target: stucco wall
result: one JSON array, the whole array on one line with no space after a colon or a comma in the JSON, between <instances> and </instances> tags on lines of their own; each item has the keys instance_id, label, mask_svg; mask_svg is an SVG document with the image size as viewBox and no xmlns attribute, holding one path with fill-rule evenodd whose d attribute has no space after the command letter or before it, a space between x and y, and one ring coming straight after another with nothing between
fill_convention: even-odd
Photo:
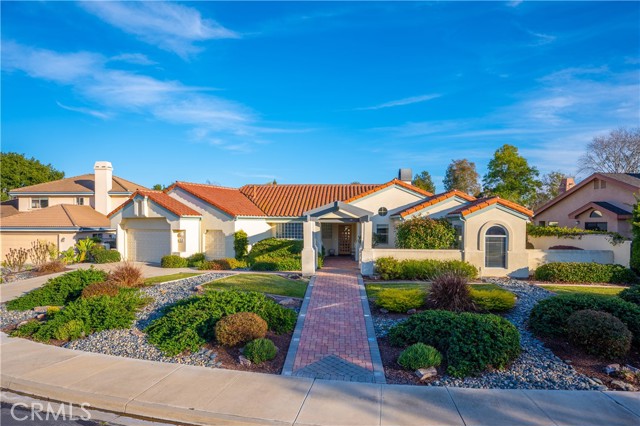
<instances>
[{"instance_id":1,"label":"stucco wall","mask_svg":"<svg viewBox=\"0 0 640 426\"><path fill-rule=\"evenodd\" d=\"M529 266L531 273L541 265L553 262L593 262L603 264L607 264L614 263L614 255L612 251L608 250L547 250L532 249L527 250L529 262Z\"/></svg>"},{"instance_id":2,"label":"stucco wall","mask_svg":"<svg viewBox=\"0 0 640 426\"><path fill-rule=\"evenodd\" d=\"M426 259L447 260L463 260L463 253L459 250L422 250L400 249L376 249L378 248L372 250L373 258L377 259L385 257L392 257L398 260L422 260Z\"/></svg>"},{"instance_id":3,"label":"stucco wall","mask_svg":"<svg viewBox=\"0 0 640 426\"><path fill-rule=\"evenodd\" d=\"M235 220L235 231L242 230L247 233L249 240L249 251L252 245L262 240L276 236L275 235L275 231L274 224L268 223L265 219L259 218L240 218ZM232 240L231 247L233 252L233 239ZM231 257L236 256L234 251Z\"/></svg>"},{"instance_id":4,"label":"stucco wall","mask_svg":"<svg viewBox=\"0 0 640 426\"><path fill-rule=\"evenodd\" d=\"M547 250L551 247L560 245L565 246L573 246L584 250L607 251L611 251L613 255L613 259L611 263L615 263L629 267L630 261L631 241L625 241L619 244L613 245L610 241L610 237L603 235L594 234L596 235L585 235L580 237L572 238L546 237L535 237L529 236L529 241L535 249Z\"/></svg>"},{"instance_id":5,"label":"stucco wall","mask_svg":"<svg viewBox=\"0 0 640 426\"><path fill-rule=\"evenodd\" d=\"M185 251L177 253L183 257L187 257L202 251L201 248L201 228L200 230L201 220L197 217L181 217L179 220L179 229L185 231ZM172 237L172 252L178 252L178 242L173 240L177 239Z\"/></svg>"}]
</instances>

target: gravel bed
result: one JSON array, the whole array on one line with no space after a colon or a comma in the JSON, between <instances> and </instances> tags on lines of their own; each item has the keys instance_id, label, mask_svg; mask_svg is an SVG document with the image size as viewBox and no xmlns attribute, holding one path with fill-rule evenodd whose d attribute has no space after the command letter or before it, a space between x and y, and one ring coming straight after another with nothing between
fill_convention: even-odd
<instances>
[{"instance_id":1,"label":"gravel bed","mask_svg":"<svg viewBox=\"0 0 640 426\"><path fill-rule=\"evenodd\" d=\"M379 315L373 315L373 320L374 330L377 337L383 337L387 335L390 329L396 325L406 321L407 318L401 318L397 319L384 317Z\"/></svg>"},{"instance_id":2,"label":"gravel bed","mask_svg":"<svg viewBox=\"0 0 640 426\"><path fill-rule=\"evenodd\" d=\"M141 331L162 314L161 309L182 299L196 295L193 287L231 275L224 273L208 273L177 281L157 284L153 286L142 288L141 292L146 296L152 298L152 302L147 305L136 314L136 321L130 329L122 330L107 330L90 335L86 338L73 341L64 345L66 348L118 356L155 361L167 362L209 367L218 367L222 364L216 360L217 354L211 350L201 349L199 352L183 356L167 357L147 340L146 335Z\"/></svg>"},{"instance_id":3,"label":"gravel bed","mask_svg":"<svg viewBox=\"0 0 640 426\"><path fill-rule=\"evenodd\" d=\"M4 303L0 305L0 329L3 329L8 326L14 324L36 317L38 313L31 310L27 311L8 311Z\"/></svg>"},{"instance_id":4,"label":"gravel bed","mask_svg":"<svg viewBox=\"0 0 640 426\"><path fill-rule=\"evenodd\" d=\"M526 326L530 311L537 302L554 295L548 291L521 281L509 279L487 279L486 282L494 283L505 289L515 293L518 299L515 308L503 316L517 327L521 336L522 353L514 362L508 370L488 373L481 376L462 379L458 379L447 376L431 384L437 386L448 386L474 388L533 389L578 390L606 390L606 388L587 377L576 372L575 369L556 356L528 331Z\"/></svg>"}]
</instances>

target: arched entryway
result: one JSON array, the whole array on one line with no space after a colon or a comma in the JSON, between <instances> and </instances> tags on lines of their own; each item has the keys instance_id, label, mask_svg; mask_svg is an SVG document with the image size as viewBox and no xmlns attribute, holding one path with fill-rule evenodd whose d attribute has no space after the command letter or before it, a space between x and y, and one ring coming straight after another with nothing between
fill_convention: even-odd
<instances>
[{"instance_id":1,"label":"arched entryway","mask_svg":"<svg viewBox=\"0 0 640 426\"><path fill-rule=\"evenodd\" d=\"M485 267L490 268L507 268L508 233L502 226L494 225L488 229L485 235Z\"/></svg>"}]
</instances>

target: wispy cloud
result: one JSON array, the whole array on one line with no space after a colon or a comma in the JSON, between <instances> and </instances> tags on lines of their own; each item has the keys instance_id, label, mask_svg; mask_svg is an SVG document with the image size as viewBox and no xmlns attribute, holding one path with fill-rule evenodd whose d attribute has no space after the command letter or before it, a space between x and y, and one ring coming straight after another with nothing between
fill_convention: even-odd
<instances>
[{"instance_id":1,"label":"wispy cloud","mask_svg":"<svg viewBox=\"0 0 640 426\"><path fill-rule=\"evenodd\" d=\"M536 46L540 46L549 44L554 42L557 38L556 36L551 35L543 33L531 31L528 31L529 35L531 35L534 39L532 45Z\"/></svg>"},{"instance_id":2,"label":"wispy cloud","mask_svg":"<svg viewBox=\"0 0 640 426\"><path fill-rule=\"evenodd\" d=\"M418 103L425 102L443 96L440 94L427 94L425 95L415 96L392 101L387 102L373 106L356 108L356 110L375 110L400 106L403 106Z\"/></svg>"},{"instance_id":3,"label":"wispy cloud","mask_svg":"<svg viewBox=\"0 0 640 426\"><path fill-rule=\"evenodd\" d=\"M56 102L58 106L64 109L69 111L76 112L92 116L98 118L103 119L107 119L111 117L110 114L84 107L74 107L65 105L59 102Z\"/></svg>"},{"instance_id":4,"label":"wispy cloud","mask_svg":"<svg viewBox=\"0 0 640 426\"><path fill-rule=\"evenodd\" d=\"M182 57L186 57L201 50L194 43L215 39L239 38L238 34L209 19L204 19L198 10L174 3L149 1L123 2L108 2L89 1L80 3L82 8L109 24L123 31L136 36L144 42L175 53Z\"/></svg>"},{"instance_id":5,"label":"wispy cloud","mask_svg":"<svg viewBox=\"0 0 640 426\"><path fill-rule=\"evenodd\" d=\"M289 130L271 126L259 120L257 114L245 105L211 94L211 89L187 86L178 81L161 80L142 74L110 68L109 59L89 52L63 53L22 45L11 41L4 41L1 46L3 54L2 69L9 72L23 72L35 78L51 81L58 84L68 86L85 102L91 103L93 107L72 107L59 103L61 108L91 115L102 119L124 113L132 113L144 115L166 122L186 126L199 131L191 133L196 140L219 140L221 148L239 151L248 151L247 136L253 141L259 134L288 132Z\"/></svg>"},{"instance_id":6,"label":"wispy cloud","mask_svg":"<svg viewBox=\"0 0 640 426\"><path fill-rule=\"evenodd\" d=\"M523 3L523 0L515 0L507 2L507 6L514 8L518 7L519 5Z\"/></svg>"},{"instance_id":7,"label":"wispy cloud","mask_svg":"<svg viewBox=\"0 0 640 426\"><path fill-rule=\"evenodd\" d=\"M146 55L139 53L122 53L124 54L117 55L108 59L111 61L121 62L125 62L138 65L148 66L157 64L157 62L150 60Z\"/></svg>"}]
</instances>

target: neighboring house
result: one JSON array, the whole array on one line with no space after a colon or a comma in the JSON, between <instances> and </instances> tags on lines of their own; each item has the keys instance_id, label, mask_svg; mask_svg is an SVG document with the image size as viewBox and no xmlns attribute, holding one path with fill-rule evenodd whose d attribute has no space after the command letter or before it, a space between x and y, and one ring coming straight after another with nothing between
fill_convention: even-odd
<instances>
[{"instance_id":1,"label":"neighboring house","mask_svg":"<svg viewBox=\"0 0 640 426\"><path fill-rule=\"evenodd\" d=\"M640 195L640 174L620 173L596 173L574 186L571 180L561 187L561 194L535 211L534 224L545 226L574 227L589 230L599 230L617 232L626 237L631 238L631 226L630 221L633 205L637 202L636 197Z\"/></svg>"},{"instance_id":2,"label":"neighboring house","mask_svg":"<svg viewBox=\"0 0 640 426\"><path fill-rule=\"evenodd\" d=\"M112 163L100 161L95 163L94 174L87 174L11 190L9 194L14 199L2 203L0 211L0 242L2 259L11 248L29 248L33 241L44 240L54 243L61 251L73 246L77 241L86 237L99 236L105 240L114 242L115 232L105 214L126 201L137 189L147 189L142 186L113 175Z\"/></svg>"},{"instance_id":3,"label":"neighboring house","mask_svg":"<svg viewBox=\"0 0 640 426\"><path fill-rule=\"evenodd\" d=\"M245 185L241 189L182 182L177 182L164 191L137 191L126 202L108 215L117 233L117 247L125 259L158 263L163 255L176 254L184 257L203 251L209 259L234 257L234 232L242 230L248 233L250 245L269 237L305 240L302 255L304 274L314 273L318 254L323 250L328 255L348 255L359 261L364 273L371 273L375 238L375 249L394 249L396 224L419 215L449 218L459 232L463 254L484 270L485 274L502 275L515 271L523 272L527 268L526 239L526 223L533 212L500 198L478 199L458 191L434 195L410 184L410 172L402 175L406 180L395 179L384 184L357 184Z\"/></svg>"}]
</instances>

